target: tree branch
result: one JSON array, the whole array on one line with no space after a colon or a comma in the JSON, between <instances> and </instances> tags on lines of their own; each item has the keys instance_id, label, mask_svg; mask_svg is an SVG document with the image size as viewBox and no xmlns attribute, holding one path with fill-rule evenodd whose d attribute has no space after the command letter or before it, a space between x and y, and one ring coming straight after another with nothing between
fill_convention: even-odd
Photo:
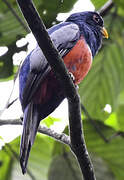
<instances>
[{"instance_id":1,"label":"tree branch","mask_svg":"<svg viewBox=\"0 0 124 180\"><path fill-rule=\"evenodd\" d=\"M75 154L77 158L79 163L85 180L95 180L95 176L93 171L93 167L90 160L86 147L82 130L80 103L80 99L76 89L72 81L64 64L61 58L58 53L58 52L53 45L51 40L42 21L39 16L31 0L17 0L18 3L27 22L37 41L45 56L52 68L57 78L60 82L62 84L63 90L68 100L69 108L69 122L70 130L71 148L72 150Z\"/></svg>"},{"instance_id":2,"label":"tree branch","mask_svg":"<svg viewBox=\"0 0 124 180\"><path fill-rule=\"evenodd\" d=\"M65 135L67 134L62 133L58 133L51 129L46 127L39 126L38 131L39 132L49 136L57 140L58 141L70 146L70 140L69 136Z\"/></svg>"},{"instance_id":3,"label":"tree branch","mask_svg":"<svg viewBox=\"0 0 124 180\"><path fill-rule=\"evenodd\" d=\"M39 133L47 135L51 137L60 142L70 146L70 140L69 136L65 135L67 134L62 133L58 133L51 129L44 126L39 125L38 130ZM22 120L18 119L8 119L6 120L0 120L0 126L5 125L22 125L23 121L22 123Z\"/></svg>"},{"instance_id":4,"label":"tree branch","mask_svg":"<svg viewBox=\"0 0 124 180\"><path fill-rule=\"evenodd\" d=\"M114 5L114 2L112 0L108 0L104 5L104 7L103 5L99 11L98 11L101 16L105 16L110 10Z\"/></svg>"},{"instance_id":5,"label":"tree branch","mask_svg":"<svg viewBox=\"0 0 124 180\"><path fill-rule=\"evenodd\" d=\"M5 125L22 125L22 121L19 119L10 119L4 120L0 119L0 126Z\"/></svg>"}]
</instances>

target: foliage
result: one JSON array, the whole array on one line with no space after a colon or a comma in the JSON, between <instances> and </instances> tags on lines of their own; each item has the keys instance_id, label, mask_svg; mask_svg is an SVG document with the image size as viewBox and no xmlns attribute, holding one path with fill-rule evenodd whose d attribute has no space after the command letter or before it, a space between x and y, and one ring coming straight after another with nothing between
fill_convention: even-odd
<instances>
[{"instance_id":1,"label":"foliage","mask_svg":"<svg viewBox=\"0 0 124 180\"><path fill-rule=\"evenodd\" d=\"M54 124L56 122L60 121L60 119L58 118L54 118L50 116L49 116L46 118L42 121L41 120L41 124L45 124L46 126L50 128L50 126Z\"/></svg>"},{"instance_id":2,"label":"foliage","mask_svg":"<svg viewBox=\"0 0 124 180\"><path fill-rule=\"evenodd\" d=\"M109 39L103 41L103 47L94 59L92 68L88 75L81 84L79 90L82 104L84 105L92 119L101 131L110 141L107 143L102 139L88 120L86 115L83 115L84 132L87 146L91 156L96 173L97 180L124 180L124 160L123 156L124 148L124 142L123 138L124 128L124 85L124 53L123 49L124 45L124 14L123 12L124 4L123 0L118 1L114 0L116 6L104 18L106 27L109 33ZM19 164L19 150L20 138L18 138L9 144L6 144L0 152L0 180L13 180L18 178L22 180L39 179L47 180L66 179L71 180L76 178L80 180L80 171L76 161L67 147L58 142L56 142L50 138L43 135L38 135L30 155L28 167L29 170L26 176L22 176ZM19 51L15 47L16 38L21 35L22 36L26 34L25 30L20 26L19 22L15 19L3 2L1 2L0 11L0 18L1 22L0 27L0 45L6 45L10 47L14 47L11 52L11 55L6 54L6 58L10 59L15 51ZM47 2L46 0L35 0L38 10L48 28L51 25L59 12L66 12L71 9L76 0L66 1L62 4L61 1L56 0ZM92 1L98 11L108 0L92 0ZM49 117L43 122L50 127L56 121L60 120ZM21 18L20 13L14 0L10 3ZM107 112L105 108L108 103L113 111ZM122 136L116 136L120 134Z\"/></svg>"},{"instance_id":3,"label":"foliage","mask_svg":"<svg viewBox=\"0 0 124 180\"><path fill-rule=\"evenodd\" d=\"M97 10L103 6L107 1L108 0L91 0L94 5L96 9Z\"/></svg>"},{"instance_id":4,"label":"foliage","mask_svg":"<svg viewBox=\"0 0 124 180\"><path fill-rule=\"evenodd\" d=\"M2 162L6 167L4 172L2 168L4 167L3 164L0 170L3 174L2 180L6 179L5 175L8 174L9 180L20 179L33 179L32 176L37 180L42 179L46 180L47 178L50 180L53 178L55 180L59 177L63 179L68 176L68 180L71 180L76 177L80 180L81 179L80 175L80 171L76 161L67 147L45 136L38 135L35 142L30 155L28 167L28 172L26 176L22 175L18 160L19 154L19 150L20 138L18 138L9 144L9 147L7 143L3 149L0 153L0 157L3 157ZM105 143L94 129L88 120L84 120L84 132L89 152L91 153L91 157L93 162L96 173L96 177L100 180L106 179L107 180L115 180L113 179L122 180L124 177L123 171L124 163L123 153L124 151L124 146L123 137L117 137L112 139L109 143ZM108 138L116 132L115 130L106 126L101 123L96 122L99 127L105 135ZM11 162L11 167L12 171L8 171L8 163ZM32 175L29 175L31 171Z\"/></svg>"},{"instance_id":5,"label":"foliage","mask_svg":"<svg viewBox=\"0 0 124 180\"><path fill-rule=\"evenodd\" d=\"M0 4L0 46L8 46L9 50L4 56L0 57L0 78L6 78L11 75L12 75L13 71L13 68L12 57L14 53L19 52L23 50L26 50L27 45L26 47L18 48L17 49L16 42L19 38L20 39L26 35L27 33L23 26L19 21L8 8L4 2L5 1L1 1ZM65 1L62 4L61 1L57 0L52 1L46 0L35 0L34 2L39 12L39 13L43 20L47 28L51 26L52 26L53 21L54 23L58 22L55 20L59 12L66 12L70 10L73 6L73 5L76 1L77 0ZM14 10L16 14L20 17L22 22L26 25L26 24L23 17L20 12L19 8L17 7L17 3L14 1L10 4L13 9L14 6ZM11 62L10 60L11 58Z\"/></svg>"},{"instance_id":6,"label":"foliage","mask_svg":"<svg viewBox=\"0 0 124 180\"><path fill-rule=\"evenodd\" d=\"M0 10L0 45L9 45L17 39L15 38L19 36L23 36L27 33L25 30L20 24L18 20L14 16L5 4L4 1L1 1ZM38 11L42 18L47 28L50 27L55 20L58 13L62 12L66 12L70 10L75 2L76 2L76 0L66 1L63 2L65 3L61 3L61 1L56 0L52 1L40 0L34 0L34 2L38 10ZM17 4L14 0L12 4L11 2L11 6L15 8L14 9L17 14L22 19L25 24L24 19L21 14L18 7L17 8Z\"/></svg>"},{"instance_id":7,"label":"foliage","mask_svg":"<svg viewBox=\"0 0 124 180\"><path fill-rule=\"evenodd\" d=\"M0 153L0 157L3 157L3 159L1 160L4 166L1 166L6 168L3 172L3 169L1 168L0 171L1 172L0 174L3 174L3 177L0 176L0 180L6 180L8 179L4 176L8 175L9 179L7 180L25 179L31 180L29 179L35 179L40 180L41 178L41 177L45 180L47 179L48 168L51 160L51 157L53 145L53 140L49 139L51 138L45 137L37 136L35 143L32 149L31 156L28 167L27 174L26 176L23 176L21 172L21 169L19 165L19 152L20 138L15 139L15 140L8 145L8 144L5 145L3 149ZM7 167L9 168L11 167L9 166L8 165L8 161L7 156L11 162L12 171L8 171ZM39 145L40 143L40 147ZM4 157L3 155L4 153Z\"/></svg>"}]
</instances>

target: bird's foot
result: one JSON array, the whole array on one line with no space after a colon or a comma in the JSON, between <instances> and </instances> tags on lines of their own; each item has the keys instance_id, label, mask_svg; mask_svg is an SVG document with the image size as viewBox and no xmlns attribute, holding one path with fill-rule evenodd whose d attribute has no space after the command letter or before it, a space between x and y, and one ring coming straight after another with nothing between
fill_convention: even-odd
<instances>
[{"instance_id":1,"label":"bird's foot","mask_svg":"<svg viewBox=\"0 0 124 180\"><path fill-rule=\"evenodd\" d=\"M74 73L69 72L69 75L73 82L74 84L75 82L75 78L73 74Z\"/></svg>"},{"instance_id":2,"label":"bird's foot","mask_svg":"<svg viewBox=\"0 0 124 180\"><path fill-rule=\"evenodd\" d=\"M69 72L69 74L77 90L78 88L79 90L79 86L76 84L75 83L75 78L73 74L74 73Z\"/></svg>"}]
</instances>

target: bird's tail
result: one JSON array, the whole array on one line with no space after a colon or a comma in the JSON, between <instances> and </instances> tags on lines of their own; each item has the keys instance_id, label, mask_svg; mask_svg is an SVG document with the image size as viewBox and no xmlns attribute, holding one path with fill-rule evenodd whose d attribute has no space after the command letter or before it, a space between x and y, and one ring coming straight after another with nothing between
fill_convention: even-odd
<instances>
[{"instance_id":1,"label":"bird's tail","mask_svg":"<svg viewBox=\"0 0 124 180\"><path fill-rule=\"evenodd\" d=\"M20 162L22 170L23 175L26 171L27 164L29 156L30 151L32 146L34 142L34 140L36 135L40 120L39 117L38 109L37 105L36 105L31 102L32 103L28 104L24 112L23 127L23 131L21 140L20 155Z\"/></svg>"}]
</instances>

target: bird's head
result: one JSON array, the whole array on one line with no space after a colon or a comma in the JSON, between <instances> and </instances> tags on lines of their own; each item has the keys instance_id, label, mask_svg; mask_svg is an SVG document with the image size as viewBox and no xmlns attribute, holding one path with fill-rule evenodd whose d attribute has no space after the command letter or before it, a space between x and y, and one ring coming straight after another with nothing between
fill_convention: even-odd
<instances>
[{"instance_id":1,"label":"bird's head","mask_svg":"<svg viewBox=\"0 0 124 180\"><path fill-rule=\"evenodd\" d=\"M102 38L108 38L108 34L106 29L104 27L104 22L102 18L99 14L100 13L89 11L84 11L86 12L75 13L68 17L66 21L69 22L76 23L78 25L81 32L84 35L85 39L89 45L92 51L93 56L94 56L100 47L101 45Z\"/></svg>"}]
</instances>

